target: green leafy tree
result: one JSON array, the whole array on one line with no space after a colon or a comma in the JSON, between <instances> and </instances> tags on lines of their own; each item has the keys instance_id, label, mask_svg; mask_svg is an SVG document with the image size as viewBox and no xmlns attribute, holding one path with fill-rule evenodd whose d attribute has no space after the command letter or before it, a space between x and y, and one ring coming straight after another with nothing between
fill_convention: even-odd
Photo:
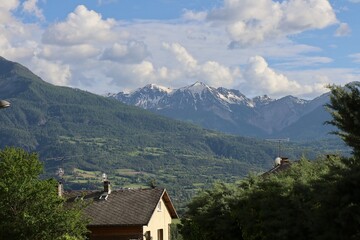
<instances>
[{"instance_id":1,"label":"green leafy tree","mask_svg":"<svg viewBox=\"0 0 360 240\"><path fill-rule=\"evenodd\" d=\"M245 240L269 239L267 240L276 239L280 240L293 239L312 239L313 214L318 202L313 201L313 197L317 194L313 187L313 183L317 181L329 172L329 167L326 159L321 159L311 162L303 158L290 168L279 173L266 176L258 176L243 180L239 186L239 190L232 205L233 216L240 224L243 236Z\"/></svg>"},{"instance_id":2,"label":"green leafy tree","mask_svg":"<svg viewBox=\"0 0 360 240\"><path fill-rule=\"evenodd\" d=\"M183 240L183 238L179 231L180 231L179 228L179 224L177 223L174 223L170 224L170 240Z\"/></svg>"},{"instance_id":3,"label":"green leafy tree","mask_svg":"<svg viewBox=\"0 0 360 240\"><path fill-rule=\"evenodd\" d=\"M356 239L360 239L360 166L355 158L338 158L328 159L329 172L320 179L313 183L314 191L312 198L311 205L313 210L311 213L312 226L311 224L312 239L341 240Z\"/></svg>"},{"instance_id":4,"label":"green leafy tree","mask_svg":"<svg viewBox=\"0 0 360 240\"><path fill-rule=\"evenodd\" d=\"M330 99L330 103L326 105L328 108L333 118L333 119L327 122L328 123L338 127L339 131L335 132L337 134L344 140L347 145L353 148L354 154L355 156L360 157L360 82L355 82L347 85L343 88L343 87L333 85L329 87L331 91Z\"/></svg>"},{"instance_id":5,"label":"green leafy tree","mask_svg":"<svg viewBox=\"0 0 360 240\"><path fill-rule=\"evenodd\" d=\"M218 183L211 188L197 195L188 205L188 209L182 223L181 232L186 240L199 239L235 239L254 240L321 239L318 224L329 222L334 218L328 219L322 214L329 210L331 201L328 199L333 191L330 191L332 185L326 185L324 179L329 177L334 173L332 169L343 170L344 165L338 156L331 160L324 158L313 161L309 161L304 158L292 165L292 167L279 173L265 176L258 176L252 175L236 184L226 184ZM330 225L324 224L323 229ZM334 211L333 217L337 217ZM329 201L327 206L325 201Z\"/></svg>"},{"instance_id":6,"label":"green leafy tree","mask_svg":"<svg viewBox=\"0 0 360 240\"><path fill-rule=\"evenodd\" d=\"M21 149L11 148L7 148L0 152L0 239L83 239L86 232L86 222L82 215L82 209L78 206L64 206L65 201L57 195L57 183L54 179L46 180L42 180L38 177L42 172L43 168L36 154L27 152Z\"/></svg>"},{"instance_id":7,"label":"green leafy tree","mask_svg":"<svg viewBox=\"0 0 360 240\"><path fill-rule=\"evenodd\" d=\"M335 132L341 137L348 146L352 147L354 156L350 158L342 158L342 165L334 165L329 173L323 180L316 183L316 187L318 190L318 194L314 196L320 204L316 215L314 215L316 224L314 230L318 239L360 239L360 82L354 82L342 87L333 85L329 87L331 91L330 102L327 106L332 115L333 120L326 122L338 127L339 131Z\"/></svg>"},{"instance_id":8,"label":"green leafy tree","mask_svg":"<svg viewBox=\"0 0 360 240\"><path fill-rule=\"evenodd\" d=\"M236 189L234 185L221 183L220 182L214 184L213 188L205 191L196 196L188 206L188 210L184 219L182 219L182 227L181 232L185 239L190 240L199 240L203 239L212 240L238 239L242 239L239 225L235 219L231 217L232 213L231 212L230 203L235 193Z\"/></svg>"}]
</instances>

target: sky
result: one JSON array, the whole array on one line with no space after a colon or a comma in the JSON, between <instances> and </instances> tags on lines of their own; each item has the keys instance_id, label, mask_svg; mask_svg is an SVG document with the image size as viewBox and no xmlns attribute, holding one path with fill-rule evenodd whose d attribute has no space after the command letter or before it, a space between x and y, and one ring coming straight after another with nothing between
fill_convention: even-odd
<instances>
[{"instance_id":1,"label":"sky","mask_svg":"<svg viewBox=\"0 0 360 240\"><path fill-rule=\"evenodd\" d=\"M185 0L10 0L1 0L0 5L0 56L24 65L44 80L56 85L77 88L98 94L126 92L139 88L151 83L176 89L200 81L212 87L222 87L239 90L248 97L253 97L266 94L274 98L291 95L307 99L311 99L327 91L326 85L331 84L343 85L349 82L360 80L360 0Z\"/></svg>"}]
</instances>

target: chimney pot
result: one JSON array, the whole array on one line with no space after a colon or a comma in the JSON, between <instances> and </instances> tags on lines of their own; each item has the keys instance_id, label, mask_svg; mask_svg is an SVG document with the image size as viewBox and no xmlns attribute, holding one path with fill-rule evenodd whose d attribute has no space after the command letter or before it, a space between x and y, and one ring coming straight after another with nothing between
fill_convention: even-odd
<instances>
[{"instance_id":1,"label":"chimney pot","mask_svg":"<svg viewBox=\"0 0 360 240\"><path fill-rule=\"evenodd\" d=\"M61 197L63 196L63 186L62 181L59 181L58 184L58 196Z\"/></svg>"},{"instance_id":2,"label":"chimney pot","mask_svg":"<svg viewBox=\"0 0 360 240\"><path fill-rule=\"evenodd\" d=\"M110 194L111 192L111 190L110 181L106 180L104 182L104 192L107 192L105 193Z\"/></svg>"}]
</instances>

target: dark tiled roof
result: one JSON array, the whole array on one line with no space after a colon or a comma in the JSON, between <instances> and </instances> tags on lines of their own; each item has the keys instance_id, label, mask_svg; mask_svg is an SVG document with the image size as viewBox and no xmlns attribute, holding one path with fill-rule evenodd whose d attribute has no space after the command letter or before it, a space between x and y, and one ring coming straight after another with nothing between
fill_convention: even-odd
<instances>
[{"instance_id":1,"label":"dark tiled roof","mask_svg":"<svg viewBox=\"0 0 360 240\"><path fill-rule=\"evenodd\" d=\"M283 159L279 165L275 166L271 169L263 174L261 175L263 176L267 176L271 174L275 174L281 172L290 168L291 166L291 162L289 160L285 159Z\"/></svg>"},{"instance_id":2,"label":"dark tiled roof","mask_svg":"<svg viewBox=\"0 0 360 240\"><path fill-rule=\"evenodd\" d=\"M90 226L129 225L147 225L160 199L162 198L172 218L178 218L177 214L165 189L159 188L154 188L150 189L129 189L113 190L108 196L105 201L104 196L100 199L100 196L105 192L101 191L73 191L65 193L65 197L68 197L68 202L72 202L77 198L82 198L90 203L85 209L85 213L91 220Z\"/></svg>"}]
</instances>

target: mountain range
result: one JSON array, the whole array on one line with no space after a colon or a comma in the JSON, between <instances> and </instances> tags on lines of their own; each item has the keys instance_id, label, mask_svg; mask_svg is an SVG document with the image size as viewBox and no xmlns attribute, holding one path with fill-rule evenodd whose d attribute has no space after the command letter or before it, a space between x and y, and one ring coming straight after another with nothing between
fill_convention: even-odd
<instances>
[{"instance_id":1,"label":"mountain range","mask_svg":"<svg viewBox=\"0 0 360 240\"><path fill-rule=\"evenodd\" d=\"M326 110L324 105L329 102L329 93L326 93L312 100L301 99L293 96L288 96L278 99L273 99L265 95L252 98L248 98L238 90L228 89L222 87L216 88L207 85L201 82L197 82L191 85L177 89L172 89L160 86L154 84L150 84L129 93L120 92L115 94L107 94L108 97L116 99L126 104L140 107L171 118L185 121L197 124L203 127L237 135L264 138L289 138L293 140L315 140L327 138L331 138L330 132L336 129L323 123L331 118L330 114Z\"/></svg>"}]
</instances>

